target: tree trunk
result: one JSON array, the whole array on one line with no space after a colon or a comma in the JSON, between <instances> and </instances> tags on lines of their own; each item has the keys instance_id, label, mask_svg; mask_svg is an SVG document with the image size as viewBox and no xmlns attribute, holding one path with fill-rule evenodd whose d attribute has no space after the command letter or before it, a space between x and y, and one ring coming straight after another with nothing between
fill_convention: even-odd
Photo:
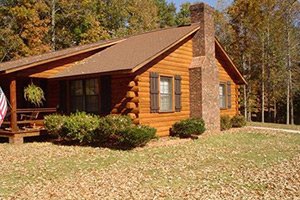
<instances>
[{"instance_id":1,"label":"tree trunk","mask_svg":"<svg viewBox=\"0 0 300 200\"><path fill-rule=\"evenodd\" d=\"M287 15L286 23L287 22L286 26L287 40L287 63L286 61L287 66L286 67L288 72L287 85L287 97L286 101L287 105L286 112L286 124L290 124L290 105L291 85L291 64L290 47L290 38L289 21L289 12Z\"/></svg>"},{"instance_id":2,"label":"tree trunk","mask_svg":"<svg viewBox=\"0 0 300 200\"><path fill-rule=\"evenodd\" d=\"M271 120L271 102L270 104L271 98L271 88L270 90L271 83L270 79L271 74L270 65L270 29L269 24L270 26L269 18L269 14L268 16L267 34L267 45L266 62L267 80L267 106L268 114L267 121L270 122Z\"/></svg>"},{"instance_id":3,"label":"tree trunk","mask_svg":"<svg viewBox=\"0 0 300 200\"><path fill-rule=\"evenodd\" d=\"M247 95L246 93L247 96L248 112L247 116L248 115L246 119L250 122L252 121L251 116L252 116L251 114L252 110L251 112L252 105L250 103L251 94L252 88L250 82L248 85ZM252 70L251 63L251 55L249 55L248 60L248 70L250 71Z\"/></svg>"},{"instance_id":4,"label":"tree trunk","mask_svg":"<svg viewBox=\"0 0 300 200\"><path fill-rule=\"evenodd\" d=\"M264 80L265 68L265 47L264 40L263 38L262 54L262 73L261 78L262 82L261 84L262 96L261 115L261 122L264 123L265 121L265 112L264 114L265 108L265 84Z\"/></svg>"},{"instance_id":5,"label":"tree trunk","mask_svg":"<svg viewBox=\"0 0 300 200\"><path fill-rule=\"evenodd\" d=\"M277 123L277 103L275 98L274 101L274 121L272 122Z\"/></svg>"},{"instance_id":6,"label":"tree trunk","mask_svg":"<svg viewBox=\"0 0 300 200\"><path fill-rule=\"evenodd\" d=\"M243 92L244 98L243 96L244 100L244 116L246 120L247 118L247 87L245 84L243 88ZM242 64L244 73L245 75L246 68L245 57L243 53L242 56Z\"/></svg>"},{"instance_id":7,"label":"tree trunk","mask_svg":"<svg viewBox=\"0 0 300 200\"><path fill-rule=\"evenodd\" d=\"M291 114L291 124L294 125L294 107L293 98L294 100L293 96L293 92L292 77L292 70L289 70L289 76L290 84L289 82L290 86L290 106L291 112L290 110Z\"/></svg>"},{"instance_id":8,"label":"tree trunk","mask_svg":"<svg viewBox=\"0 0 300 200\"><path fill-rule=\"evenodd\" d=\"M248 115L247 113L248 117L247 115L248 119L246 118L250 123L251 121L251 105L248 105ZM248 88L248 96L247 94L248 98L249 99L251 91L251 86L249 83Z\"/></svg>"},{"instance_id":9,"label":"tree trunk","mask_svg":"<svg viewBox=\"0 0 300 200\"><path fill-rule=\"evenodd\" d=\"M52 33L51 39L51 43L52 51L55 51L56 49L56 40L55 25L55 17L56 11L55 0L52 0L51 7L52 5L51 16L51 35Z\"/></svg>"},{"instance_id":10,"label":"tree trunk","mask_svg":"<svg viewBox=\"0 0 300 200\"><path fill-rule=\"evenodd\" d=\"M247 91L247 87L245 84L243 87L244 101L244 116L246 120L247 118L247 93L246 89Z\"/></svg>"},{"instance_id":11,"label":"tree trunk","mask_svg":"<svg viewBox=\"0 0 300 200\"><path fill-rule=\"evenodd\" d=\"M290 82L288 77L287 84L287 96L286 105L287 103L286 112L286 124L289 124L290 122L290 111L289 113L290 109L290 84L289 84Z\"/></svg>"}]
</instances>

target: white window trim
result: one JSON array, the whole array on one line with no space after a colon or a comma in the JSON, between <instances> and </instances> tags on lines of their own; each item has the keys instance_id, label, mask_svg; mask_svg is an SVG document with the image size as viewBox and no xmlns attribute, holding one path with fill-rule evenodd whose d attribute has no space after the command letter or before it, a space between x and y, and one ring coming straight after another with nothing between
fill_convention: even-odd
<instances>
[{"instance_id":1,"label":"white window trim","mask_svg":"<svg viewBox=\"0 0 300 200\"><path fill-rule=\"evenodd\" d=\"M219 91L222 84L223 87L224 85L224 92L222 96L224 99L224 106L221 105L221 96L219 93L220 103L219 101L220 106L219 104L220 109L224 110L227 109L227 98L226 100L227 96L227 87L226 83L222 82L219 84Z\"/></svg>"},{"instance_id":2,"label":"white window trim","mask_svg":"<svg viewBox=\"0 0 300 200\"><path fill-rule=\"evenodd\" d=\"M160 75L159 78L159 112L162 113L166 113L175 112L174 109L174 77L172 76L164 75ZM171 84L171 93L170 91L171 99L171 109L167 110L162 110L161 105L161 80L162 78L166 78L170 80Z\"/></svg>"}]
</instances>

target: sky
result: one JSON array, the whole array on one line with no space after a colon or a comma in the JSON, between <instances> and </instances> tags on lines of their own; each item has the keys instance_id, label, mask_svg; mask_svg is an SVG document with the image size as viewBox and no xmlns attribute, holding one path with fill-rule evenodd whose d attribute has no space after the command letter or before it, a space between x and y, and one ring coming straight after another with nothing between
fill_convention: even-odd
<instances>
[{"instance_id":1,"label":"sky","mask_svg":"<svg viewBox=\"0 0 300 200\"><path fill-rule=\"evenodd\" d=\"M174 2L177 8L177 10L178 10L181 4L185 2L189 2L193 3L198 2L203 2L208 4L217 9L223 8L224 6L226 7L233 1L231 0L227 0L223 1L223 4L218 6L217 5L218 0L166 0L169 2Z\"/></svg>"}]
</instances>

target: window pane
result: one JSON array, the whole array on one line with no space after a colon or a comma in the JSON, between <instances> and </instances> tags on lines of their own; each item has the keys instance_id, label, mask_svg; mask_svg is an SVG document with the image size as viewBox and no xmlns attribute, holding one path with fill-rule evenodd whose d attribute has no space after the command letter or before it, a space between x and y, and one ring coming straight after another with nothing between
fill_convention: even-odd
<instances>
[{"instance_id":1,"label":"window pane","mask_svg":"<svg viewBox=\"0 0 300 200\"><path fill-rule=\"evenodd\" d=\"M160 111L171 111L174 109L172 108L173 102L173 98L172 94L173 94L172 82L172 78L168 77L161 77L160 80Z\"/></svg>"},{"instance_id":2,"label":"window pane","mask_svg":"<svg viewBox=\"0 0 300 200\"><path fill-rule=\"evenodd\" d=\"M81 80L77 80L75 81L71 81L70 85L71 89L71 111L74 112L79 111L83 111L84 109L83 102L83 81Z\"/></svg>"},{"instance_id":3,"label":"window pane","mask_svg":"<svg viewBox=\"0 0 300 200\"><path fill-rule=\"evenodd\" d=\"M73 112L80 111L84 111L83 100L83 96L74 96L76 97L72 97L71 102L72 102L71 105L71 111Z\"/></svg>"},{"instance_id":4,"label":"window pane","mask_svg":"<svg viewBox=\"0 0 300 200\"><path fill-rule=\"evenodd\" d=\"M72 112L79 111L83 111L95 113L98 113L99 109L99 99L98 95L99 91L98 80L96 79L89 79L87 80L81 80L71 81L70 85L71 93L71 110Z\"/></svg>"},{"instance_id":5,"label":"window pane","mask_svg":"<svg viewBox=\"0 0 300 200\"><path fill-rule=\"evenodd\" d=\"M77 81L72 81L71 84L71 95L74 96L78 96L83 95L83 81L81 80L75 80Z\"/></svg>"},{"instance_id":6,"label":"window pane","mask_svg":"<svg viewBox=\"0 0 300 200\"><path fill-rule=\"evenodd\" d=\"M220 103L220 108L225 108L226 106L226 100L225 91L226 87L225 89L225 84L220 84L219 89Z\"/></svg>"},{"instance_id":7,"label":"window pane","mask_svg":"<svg viewBox=\"0 0 300 200\"><path fill-rule=\"evenodd\" d=\"M98 87L98 80L96 79L89 79L88 81L87 79L85 83L86 95L98 95L99 90Z\"/></svg>"},{"instance_id":8,"label":"window pane","mask_svg":"<svg viewBox=\"0 0 300 200\"><path fill-rule=\"evenodd\" d=\"M172 96L169 95L165 95L161 94L161 100L160 104L161 102L160 110L163 111L172 111Z\"/></svg>"},{"instance_id":9,"label":"window pane","mask_svg":"<svg viewBox=\"0 0 300 200\"><path fill-rule=\"evenodd\" d=\"M99 100L98 96L86 96L86 102L85 100L86 106L86 111L89 112L96 113L100 110L98 109L99 107L99 103L98 99Z\"/></svg>"}]
</instances>

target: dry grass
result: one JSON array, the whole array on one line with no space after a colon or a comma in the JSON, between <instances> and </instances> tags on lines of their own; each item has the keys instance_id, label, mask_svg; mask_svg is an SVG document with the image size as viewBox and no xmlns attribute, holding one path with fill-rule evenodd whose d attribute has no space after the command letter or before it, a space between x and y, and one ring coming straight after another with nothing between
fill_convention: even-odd
<instances>
[{"instance_id":1,"label":"dry grass","mask_svg":"<svg viewBox=\"0 0 300 200\"><path fill-rule=\"evenodd\" d=\"M300 134L292 134L276 133L247 129L239 130L233 130L216 135L206 135L195 141L177 142L172 140L169 146L160 146L156 142L148 147L129 151L120 151L96 148L68 146L57 146L50 143L29 143L19 146L14 146L0 143L0 198L7 199L300 199Z\"/></svg>"}]
</instances>

